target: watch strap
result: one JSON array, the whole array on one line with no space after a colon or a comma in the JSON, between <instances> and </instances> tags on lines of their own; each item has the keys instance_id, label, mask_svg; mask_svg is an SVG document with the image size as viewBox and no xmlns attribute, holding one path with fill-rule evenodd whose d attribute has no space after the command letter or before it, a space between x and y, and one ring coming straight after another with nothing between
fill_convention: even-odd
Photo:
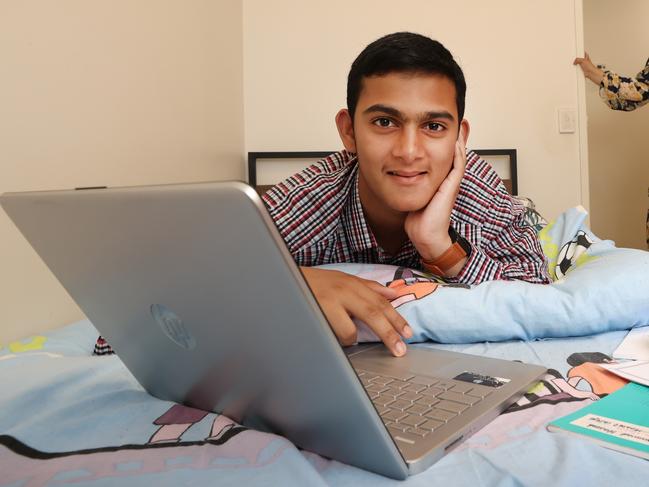
<instances>
[{"instance_id":1,"label":"watch strap","mask_svg":"<svg viewBox=\"0 0 649 487\"><path fill-rule=\"evenodd\" d=\"M442 254L438 257L430 261L422 260L422 264L425 269L437 275L443 276L459 262L467 256L467 253L457 240Z\"/></svg>"}]
</instances>

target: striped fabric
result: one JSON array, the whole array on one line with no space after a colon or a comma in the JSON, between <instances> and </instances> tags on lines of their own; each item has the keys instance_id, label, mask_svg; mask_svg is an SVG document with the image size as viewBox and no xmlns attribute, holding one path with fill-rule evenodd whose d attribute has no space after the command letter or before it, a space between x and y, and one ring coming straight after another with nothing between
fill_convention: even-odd
<instances>
[{"instance_id":1,"label":"striped fabric","mask_svg":"<svg viewBox=\"0 0 649 487\"><path fill-rule=\"evenodd\" d=\"M111 355L115 353L112 348L105 339L101 336L99 336L96 341L93 353L93 355L99 355L97 356L106 355Z\"/></svg>"},{"instance_id":2,"label":"striped fabric","mask_svg":"<svg viewBox=\"0 0 649 487\"><path fill-rule=\"evenodd\" d=\"M419 253L411 242L407 241L396 255L388 255L377 243L364 217L358 191L358 164L354 154L344 151L326 157L268 190L262 197L298 266L308 266L346 262L392 264L422 270ZM447 281L471 284L498 279L518 279L536 283L550 283L546 262L534 229L525 223L523 206L509 195L497 174L489 164L469 150L465 174L451 217L451 223L457 232L471 242L473 249L470 257L460 273Z\"/></svg>"}]
</instances>

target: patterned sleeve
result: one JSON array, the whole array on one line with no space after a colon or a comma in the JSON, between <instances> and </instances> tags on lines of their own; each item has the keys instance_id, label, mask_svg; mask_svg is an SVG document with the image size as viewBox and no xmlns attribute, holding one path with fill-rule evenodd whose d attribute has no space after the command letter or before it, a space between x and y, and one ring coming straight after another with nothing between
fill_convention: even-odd
<instances>
[{"instance_id":1,"label":"patterned sleeve","mask_svg":"<svg viewBox=\"0 0 649 487\"><path fill-rule=\"evenodd\" d=\"M464 267L459 274L448 281L469 284L477 284L490 280L521 280L533 283L551 283L547 268L547 263L535 230L524 219L524 205L510 196L494 170L484 161L478 160L466 174L458 199L471 202L472 209L466 214L480 215L480 225L470 224L461 214L452 220L456 230L472 243L472 252ZM482 197L478 198L473 193L481 193ZM464 211L460 203L460 212Z\"/></svg>"},{"instance_id":2,"label":"patterned sleeve","mask_svg":"<svg viewBox=\"0 0 649 487\"><path fill-rule=\"evenodd\" d=\"M612 72L602 65L597 66L604 71L604 77L600 85L600 96L610 108L616 110L631 111L649 102L649 58L644 69L637 74L635 78L624 77Z\"/></svg>"}]
</instances>

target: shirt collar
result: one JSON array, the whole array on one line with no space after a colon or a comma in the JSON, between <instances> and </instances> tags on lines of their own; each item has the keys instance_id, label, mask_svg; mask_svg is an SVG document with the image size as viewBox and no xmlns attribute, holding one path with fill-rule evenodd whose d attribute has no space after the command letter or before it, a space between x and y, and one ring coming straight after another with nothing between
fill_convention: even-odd
<instances>
[{"instance_id":1,"label":"shirt collar","mask_svg":"<svg viewBox=\"0 0 649 487\"><path fill-rule=\"evenodd\" d=\"M356 253L372 250L376 252L380 263L389 263L410 262L414 259L418 261L418 254L416 249L410 240L407 240L398 253L392 256L388 256L379 246L369 226L366 221L360 198L359 187L359 168L356 156L352 156L349 152L343 155L351 158L350 164L354 164L350 179L350 187L346 205L342 214L341 223L351 250Z\"/></svg>"}]
</instances>

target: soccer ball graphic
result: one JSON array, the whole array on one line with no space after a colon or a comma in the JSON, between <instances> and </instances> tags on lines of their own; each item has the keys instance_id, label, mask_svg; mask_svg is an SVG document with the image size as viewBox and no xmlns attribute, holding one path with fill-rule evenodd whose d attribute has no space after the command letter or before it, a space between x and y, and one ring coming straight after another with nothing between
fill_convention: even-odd
<instances>
[{"instance_id":1,"label":"soccer ball graphic","mask_svg":"<svg viewBox=\"0 0 649 487\"><path fill-rule=\"evenodd\" d=\"M560 250L555 268L555 273L558 279L563 278L570 268L573 267L577 259L592 245L593 241L588 237L584 231L579 231L574 239L564 245Z\"/></svg>"}]
</instances>

